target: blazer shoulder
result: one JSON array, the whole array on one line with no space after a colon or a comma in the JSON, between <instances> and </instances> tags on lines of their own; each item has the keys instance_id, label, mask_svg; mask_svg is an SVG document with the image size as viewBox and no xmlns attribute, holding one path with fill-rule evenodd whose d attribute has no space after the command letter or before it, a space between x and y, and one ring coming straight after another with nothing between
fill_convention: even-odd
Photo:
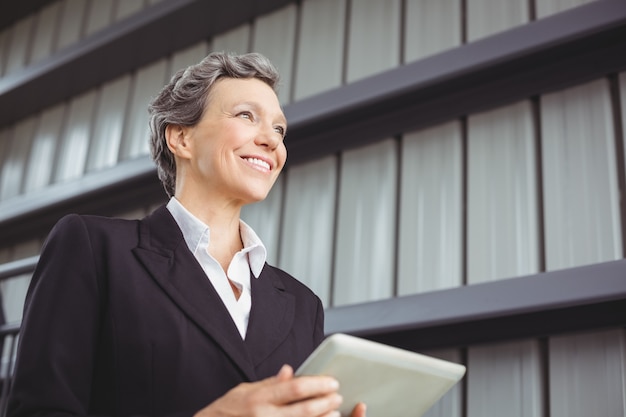
<instances>
[{"instance_id":1,"label":"blazer shoulder","mask_svg":"<svg viewBox=\"0 0 626 417\"><path fill-rule=\"evenodd\" d=\"M287 290L307 296L310 296L317 300L320 298L305 284L293 276L289 273L281 269L270 264L266 263L264 267L273 272L276 277L277 277Z\"/></svg>"},{"instance_id":2,"label":"blazer shoulder","mask_svg":"<svg viewBox=\"0 0 626 417\"><path fill-rule=\"evenodd\" d=\"M130 220L118 218L92 215L68 214L57 221L51 230L48 239L63 238L67 239L80 234L89 236L94 241L99 241L103 242L111 240L121 239L128 240L136 240L137 233L139 220Z\"/></svg>"}]
</instances>

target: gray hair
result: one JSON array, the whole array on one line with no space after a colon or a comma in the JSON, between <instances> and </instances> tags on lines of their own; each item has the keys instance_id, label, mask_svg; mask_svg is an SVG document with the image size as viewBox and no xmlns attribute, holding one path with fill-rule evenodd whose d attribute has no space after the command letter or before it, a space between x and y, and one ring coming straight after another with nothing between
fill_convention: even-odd
<instances>
[{"instance_id":1,"label":"gray hair","mask_svg":"<svg viewBox=\"0 0 626 417\"><path fill-rule=\"evenodd\" d=\"M175 194L176 168L174 156L168 148L165 133L168 125L194 126L199 123L204 113L210 92L218 79L225 77L230 78L255 78L264 82L276 92L279 79L278 71L266 57L257 53L251 53L240 55L233 55L222 52L212 52L199 63L180 70L172 77L170 81L151 102L148 109L150 116L150 147L152 158L156 162L158 175L169 197Z\"/></svg>"}]
</instances>

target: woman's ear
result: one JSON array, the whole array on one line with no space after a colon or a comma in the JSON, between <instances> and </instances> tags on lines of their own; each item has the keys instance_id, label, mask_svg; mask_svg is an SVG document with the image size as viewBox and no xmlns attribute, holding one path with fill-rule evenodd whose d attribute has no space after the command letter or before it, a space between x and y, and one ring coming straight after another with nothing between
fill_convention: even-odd
<instances>
[{"instance_id":1,"label":"woman's ear","mask_svg":"<svg viewBox=\"0 0 626 417\"><path fill-rule=\"evenodd\" d=\"M165 134L167 145L170 150L175 156L183 158L189 158L190 144L188 134L189 130L185 127L180 125L175 125L171 124L166 126Z\"/></svg>"}]
</instances>

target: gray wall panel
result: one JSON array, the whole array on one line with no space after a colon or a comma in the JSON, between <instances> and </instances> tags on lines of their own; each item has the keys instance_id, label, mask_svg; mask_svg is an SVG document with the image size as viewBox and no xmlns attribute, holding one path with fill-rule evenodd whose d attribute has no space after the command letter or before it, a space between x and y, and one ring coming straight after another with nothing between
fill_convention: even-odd
<instances>
[{"instance_id":1,"label":"gray wall panel","mask_svg":"<svg viewBox=\"0 0 626 417\"><path fill-rule=\"evenodd\" d=\"M39 118L38 124L29 155L28 168L24 174L23 192L27 194L44 188L50 184L55 163L55 158L56 150L60 141L67 105L61 104L43 111Z\"/></svg>"},{"instance_id":2,"label":"gray wall panel","mask_svg":"<svg viewBox=\"0 0 626 417\"><path fill-rule=\"evenodd\" d=\"M301 7L301 20L299 28L299 43L297 49L297 59L295 71L294 94L294 99L298 100L341 85L342 79L344 49L344 38L346 18L346 0L305 0Z\"/></svg>"},{"instance_id":3,"label":"gray wall panel","mask_svg":"<svg viewBox=\"0 0 626 417\"><path fill-rule=\"evenodd\" d=\"M2 295L2 304L4 309L5 319L7 323L13 323L20 322L22 318L23 308L24 302L32 274L28 273L19 275L8 280L0 281L0 292ZM27 258L34 255L38 254L41 246L40 242L36 240L31 240L18 245L13 250L12 256L14 260Z\"/></svg>"},{"instance_id":4,"label":"gray wall panel","mask_svg":"<svg viewBox=\"0 0 626 417\"><path fill-rule=\"evenodd\" d=\"M88 36L110 25L113 19L113 13L115 2L115 0L99 0L90 2L86 17L85 30L85 35Z\"/></svg>"},{"instance_id":5,"label":"gray wall panel","mask_svg":"<svg viewBox=\"0 0 626 417\"><path fill-rule=\"evenodd\" d=\"M93 90L75 98L70 102L68 107L67 122L62 133L56 158L56 165L54 169L53 182L61 182L78 179L85 173L86 161L92 132L95 113L95 106L97 95L97 91Z\"/></svg>"},{"instance_id":6,"label":"gray wall panel","mask_svg":"<svg viewBox=\"0 0 626 417\"><path fill-rule=\"evenodd\" d=\"M535 0L536 8L537 18L541 18L576 7L580 5L588 3L595 0Z\"/></svg>"},{"instance_id":7,"label":"gray wall panel","mask_svg":"<svg viewBox=\"0 0 626 417\"><path fill-rule=\"evenodd\" d=\"M626 335L623 327L618 329L552 337L549 342L550 348L549 355L550 367L549 371L550 387L550 417L586 417L593 416L620 417L626 415Z\"/></svg>"},{"instance_id":8,"label":"gray wall panel","mask_svg":"<svg viewBox=\"0 0 626 417\"><path fill-rule=\"evenodd\" d=\"M142 10L145 7L144 0L125 0L121 1L119 0L116 2L116 6L114 10L113 20L118 21L122 20Z\"/></svg>"},{"instance_id":9,"label":"gray wall panel","mask_svg":"<svg viewBox=\"0 0 626 417\"><path fill-rule=\"evenodd\" d=\"M462 21L461 10L461 0L406 0L406 11L404 16L405 24L404 54L405 62L410 62L460 45L462 41L461 25Z\"/></svg>"},{"instance_id":10,"label":"gray wall panel","mask_svg":"<svg viewBox=\"0 0 626 417\"><path fill-rule=\"evenodd\" d=\"M252 40L252 50L263 54L269 58L276 67L281 75L278 92L279 101L283 104L290 102L291 92L291 83L293 68L296 26L297 9L297 5L290 5L279 10L267 15L260 17L255 21Z\"/></svg>"},{"instance_id":11,"label":"gray wall panel","mask_svg":"<svg viewBox=\"0 0 626 417\"><path fill-rule=\"evenodd\" d=\"M389 0L384 2L373 0L350 1L349 28L347 58L347 69L346 82L352 82L400 65L400 0Z\"/></svg>"},{"instance_id":12,"label":"gray wall panel","mask_svg":"<svg viewBox=\"0 0 626 417\"><path fill-rule=\"evenodd\" d=\"M8 130L10 133L6 134L5 139L8 143L6 153L0 174L0 200L4 200L19 195L21 192L24 173L27 168L29 154L36 126L36 117L34 116L23 120L16 124L13 129Z\"/></svg>"},{"instance_id":13,"label":"gray wall panel","mask_svg":"<svg viewBox=\"0 0 626 417\"><path fill-rule=\"evenodd\" d=\"M82 38L85 21L86 8L87 2L83 0L62 0L61 14L58 34L55 45L55 50L60 50L69 46L77 42Z\"/></svg>"},{"instance_id":14,"label":"gray wall panel","mask_svg":"<svg viewBox=\"0 0 626 417\"><path fill-rule=\"evenodd\" d=\"M0 31L0 78L5 75L6 59L7 51L9 43L10 32L11 28L10 27Z\"/></svg>"},{"instance_id":15,"label":"gray wall panel","mask_svg":"<svg viewBox=\"0 0 626 417\"><path fill-rule=\"evenodd\" d=\"M4 67L4 75L7 75L15 73L26 67L27 63L28 55L32 41L32 33L35 19L34 16L29 16L15 23L12 27L7 37L7 49L5 57L6 63Z\"/></svg>"},{"instance_id":16,"label":"gray wall panel","mask_svg":"<svg viewBox=\"0 0 626 417\"><path fill-rule=\"evenodd\" d=\"M402 140L401 154L400 201L400 223L398 247L398 294L402 295L462 285L463 278L462 249L462 158L461 127L459 122L450 122L427 130L405 134Z\"/></svg>"},{"instance_id":17,"label":"gray wall panel","mask_svg":"<svg viewBox=\"0 0 626 417\"><path fill-rule=\"evenodd\" d=\"M521 102L503 108L471 116L468 120L467 263L467 281L471 283L530 274L539 271L539 227L538 214L534 127L530 102Z\"/></svg>"},{"instance_id":18,"label":"gray wall panel","mask_svg":"<svg viewBox=\"0 0 626 417\"><path fill-rule=\"evenodd\" d=\"M264 244L267 250L267 262L273 265L277 265L279 253L279 244L280 230L282 215L282 206L284 182L283 178L279 177L265 200L252 204L244 206L241 213L241 218L253 228Z\"/></svg>"},{"instance_id":19,"label":"gray wall panel","mask_svg":"<svg viewBox=\"0 0 626 417\"><path fill-rule=\"evenodd\" d=\"M131 85L131 76L124 76L103 85L99 92L96 107L96 114L93 131L91 137L86 170L91 171L97 170L113 166L117 164L119 155L123 129L129 101L129 93Z\"/></svg>"},{"instance_id":20,"label":"gray wall panel","mask_svg":"<svg viewBox=\"0 0 626 417\"><path fill-rule=\"evenodd\" d=\"M170 62L170 77L174 75L179 70L198 63L209 53L209 43L206 41L201 41L172 55Z\"/></svg>"},{"instance_id":21,"label":"gray wall panel","mask_svg":"<svg viewBox=\"0 0 626 417\"><path fill-rule=\"evenodd\" d=\"M250 52L250 35L251 29L249 24L245 24L219 35L214 37L212 41L212 51L222 51L240 54Z\"/></svg>"},{"instance_id":22,"label":"gray wall panel","mask_svg":"<svg viewBox=\"0 0 626 417\"><path fill-rule=\"evenodd\" d=\"M167 60L163 59L142 68L135 75L131 95L130 106L127 116L120 152L120 160L130 159L140 156L149 154L149 131L147 107L152 98L161 90L166 81Z\"/></svg>"},{"instance_id":23,"label":"gray wall panel","mask_svg":"<svg viewBox=\"0 0 626 417\"><path fill-rule=\"evenodd\" d=\"M467 0L467 40L472 41L508 29L521 25L529 21L529 14L530 8L527 0L509 0L505 1L497 0Z\"/></svg>"},{"instance_id":24,"label":"gray wall panel","mask_svg":"<svg viewBox=\"0 0 626 417\"><path fill-rule=\"evenodd\" d=\"M321 299L325 306L330 305L331 276L332 270L335 209L336 205L337 169L337 157L331 156L319 160L289 168L286 179L285 204L281 240L282 241L279 266L292 274L311 288Z\"/></svg>"},{"instance_id":25,"label":"gray wall panel","mask_svg":"<svg viewBox=\"0 0 626 417\"><path fill-rule=\"evenodd\" d=\"M398 152L396 140L387 139L373 145L344 152L341 157L336 245L333 290L333 305L341 305L392 297L394 284L396 200Z\"/></svg>"},{"instance_id":26,"label":"gray wall panel","mask_svg":"<svg viewBox=\"0 0 626 417\"><path fill-rule=\"evenodd\" d=\"M618 259L622 257L622 247L614 131L613 114L607 80L598 80L583 85L543 96L541 100L542 138L546 263L546 268L550 270Z\"/></svg>"},{"instance_id":27,"label":"gray wall panel","mask_svg":"<svg viewBox=\"0 0 626 417\"><path fill-rule=\"evenodd\" d=\"M54 40L59 29L58 27L60 10L60 2L55 2L42 9L37 15L34 30L33 41L28 60L28 65L48 57L52 54L54 46Z\"/></svg>"},{"instance_id":28,"label":"gray wall panel","mask_svg":"<svg viewBox=\"0 0 626 417\"><path fill-rule=\"evenodd\" d=\"M542 373L539 344L533 340L488 345L468 347L468 372L466 378L467 388L467 417L495 417L499 416L516 417L543 417L543 400L544 390L542 384Z\"/></svg>"}]
</instances>

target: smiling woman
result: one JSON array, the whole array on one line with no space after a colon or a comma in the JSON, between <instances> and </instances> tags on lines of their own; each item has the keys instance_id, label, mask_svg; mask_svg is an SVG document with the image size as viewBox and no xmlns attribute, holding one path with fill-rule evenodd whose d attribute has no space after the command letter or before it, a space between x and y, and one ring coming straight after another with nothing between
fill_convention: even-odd
<instances>
[{"instance_id":1,"label":"smiling woman","mask_svg":"<svg viewBox=\"0 0 626 417\"><path fill-rule=\"evenodd\" d=\"M232 208L237 216L241 206L264 199L284 166L286 158L286 150L283 140L286 122L275 93L267 84L257 79L243 79L223 78L215 83L201 119L195 126L168 125L165 132L168 147L175 158L177 169L175 192L176 198L189 208L196 206L200 219L208 223L211 214L205 210L212 205Z\"/></svg>"},{"instance_id":2,"label":"smiling woman","mask_svg":"<svg viewBox=\"0 0 626 417\"><path fill-rule=\"evenodd\" d=\"M275 91L279 75L269 61L258 53L235 56L213 52L198 64L178 72L150 105L151 151L170 202L140 221L73 215L61 219L48 236L28 293L8 415L12 417L149 415L154 416L336 416L341 401L337 381L329 377L293 377L293 368L299 366L323 339L323 307L318 297L289 274L266 263L267 252L257 234L239 218L242 206L265 198L281 172L287 157L284 141L287 125ZM359 403L351 415L364 417L365 407Z\"/></svg>"}]
</instances>

